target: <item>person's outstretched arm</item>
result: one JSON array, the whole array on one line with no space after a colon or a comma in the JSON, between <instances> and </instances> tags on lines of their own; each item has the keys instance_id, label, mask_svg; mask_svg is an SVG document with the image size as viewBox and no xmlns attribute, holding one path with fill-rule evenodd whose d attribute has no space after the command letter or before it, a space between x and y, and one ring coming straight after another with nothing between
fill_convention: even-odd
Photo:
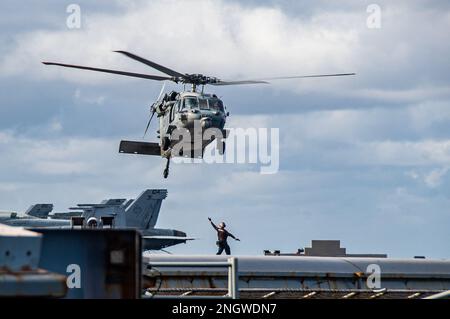
<instances>
[{"instance_id":1,"label":"person's outstretched arm","mask_svg":"<svg viewBox=\"0 0 450 319\"><path fill-rule=\"evenodd\" d=\"M237 241L240 241L240 239L236 237L232 234L228 232L227 232L229 236Z\"/></svg>"},{"instance_id":2,"label":"person's outstretched arm","mask_svg":"<svg viewBox=\"0 0 450 319\"><path fill-rule=\"evenodd\" d=\"M208 217L208 219L210 222L212 226L215 230L218 230L218 228L212 221L210 217Z\"/></svg>"}]
</instances>

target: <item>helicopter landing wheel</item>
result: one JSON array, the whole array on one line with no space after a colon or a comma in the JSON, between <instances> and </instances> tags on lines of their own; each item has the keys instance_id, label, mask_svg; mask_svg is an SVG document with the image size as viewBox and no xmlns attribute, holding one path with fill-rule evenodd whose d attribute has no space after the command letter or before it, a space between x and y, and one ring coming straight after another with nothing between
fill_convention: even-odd
<instances>
[{"instance_id":1,"label":"helicopter landing wheel","mask_svg":"<svg viewBox=\"0 0 450 319\"><path fill-rule=\"evenodd\" d=\"M170 145L170 139L168 137L164 137L162 141L162 148L165 152L166 151L169 149Z\"/></svg>"},{"instance_id":2,"label":"helicopter landing wheel","mask_svg":"<svg viewBox=\"0 0 450 319\"><path fill-rule=\"evenodd\" d=\"M163 172L163 176L165 179L168 178L169 174L170 158L171 157L167 158L167 161L166 166Z\"/></svg>"}]
</instances>

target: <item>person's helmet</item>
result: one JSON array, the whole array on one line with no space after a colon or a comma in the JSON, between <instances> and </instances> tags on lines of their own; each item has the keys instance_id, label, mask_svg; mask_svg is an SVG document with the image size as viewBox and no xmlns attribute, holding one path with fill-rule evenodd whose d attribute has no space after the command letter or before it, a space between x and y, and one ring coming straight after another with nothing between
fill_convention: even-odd
<instances>
[{"instance_id":1,"label":"person's helmet","mask_svg":"<svg viewBox=\"0 0 450 319\"><path fill-rule=\"evenodd\" d=\"M226 226L225 222L221 222L219 225L219 228L225 228Z\"/></svg>"}]
</instances>

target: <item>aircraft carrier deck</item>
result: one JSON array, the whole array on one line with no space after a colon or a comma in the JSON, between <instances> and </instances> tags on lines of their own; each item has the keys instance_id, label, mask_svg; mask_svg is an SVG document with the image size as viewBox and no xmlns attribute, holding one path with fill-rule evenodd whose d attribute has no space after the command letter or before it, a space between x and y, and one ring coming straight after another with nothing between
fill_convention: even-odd
<instances>
[{"instance_id":1,"label":"aircraft carrier deck","mask_svg":"<svg viewBox=\"0 0 450 319\"><path fill-rule=\"evenodd\" d=\"M275 256L235 256L229 260L227 256L188 256L144 254L143 283L148 298L184 297L199 298L203 296L230 297L234 293L233 297L262 299L277 298L309 298L380 299L390 298L403 299L425 298L441 293L440 297L449 296L444 292L450 290L450 260L406 259L344 257ZM378 287L372 275L379 270Z\"/></svg>"},{"instance_id":2,"label":"aircraft carrier deck","mask_svg":"<svg viewBox=\"0 0 450 319\"><path fill-rule=\"evenodd\" d=\"M297 299L338 298L348 299L421 298L450 298L450 260L410 259L394 259L383 257L321 257L300 255L294 256L214 256L167 255L142 253L142 237L135 229L24 229L0 224L0 297L42 297L75 299L96 298L172 298L284 299L293 298Z\"/></svg>"}]
</instances>

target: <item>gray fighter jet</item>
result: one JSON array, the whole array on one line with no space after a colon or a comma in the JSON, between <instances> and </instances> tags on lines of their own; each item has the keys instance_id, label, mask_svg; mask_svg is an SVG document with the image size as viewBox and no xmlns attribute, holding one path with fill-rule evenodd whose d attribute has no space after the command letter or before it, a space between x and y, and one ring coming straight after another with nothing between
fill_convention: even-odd
<instances>
[{"instance_id":1,"label":"gray fighter jet","mask_svg":"<svg viewBox=\"0 0 450 319\"><path fill-rule=\"evenodd\" d=\"M0 213L0 223L12 226L31 228L115 228L123 229L124 228L133 228L139 230L142 234L144 250L158 250L191 240L184 232L172 229L160 229L155 227L159 214L162 202L167 196L167 190L155 189L148 189L141 193L135 200L117 199L107 199L98 204L78 204L76 207L70 208L71 212L61 213L52 213L53 208L53 204L37 204L32 206L23 214L18 214L14 212L6 212Z\"/></svg>"}]
</instances>

